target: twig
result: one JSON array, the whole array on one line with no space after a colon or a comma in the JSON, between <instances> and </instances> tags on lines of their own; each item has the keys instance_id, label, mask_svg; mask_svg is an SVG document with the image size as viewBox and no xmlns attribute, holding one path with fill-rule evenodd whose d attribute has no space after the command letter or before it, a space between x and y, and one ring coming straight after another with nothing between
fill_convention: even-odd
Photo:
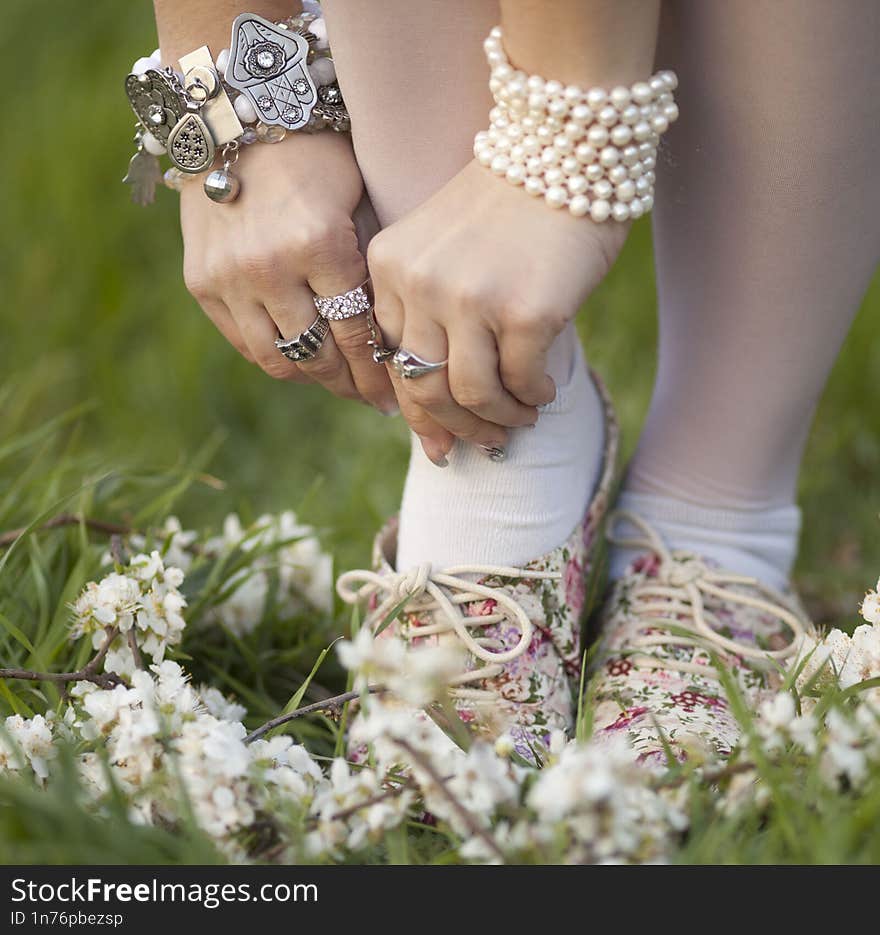
<instances>
[{"instance_id":1,"label":"twig","mask_svg":"<svg viewBox=\"0 0 880 935\"><path fill-rule=\"evenodd\" d=\"M736 763L721 765L714 769L706 769L701 778L707 783L716 783L735 776L755 770L757 765L746 760L742 760ZM668 778L661 777L651 785L657 790L678 788L691 777L693 773L683 772Z\"/></svg>"},{"instance_id":2,"label":"twig","mask_svg":"<svg viewBox=\"0 0 880 935\"><path fill-rule=\"evenodd\" d=\"M74 672L58 673L43 673L17 668L0 668L0 679L15 679L35 681L67 682L88 681L93 683L104 689L110 689L124 682L115 672L105 673L97 671L118 633L118 628L114 627L108 631L104 642L95 656L81 669Z\"/></svg>"},{"instance_id":3,"label":"twig","mask_svg":"<svg viewBox=\"0 0 880 935\"><path fill-rule=\"evenodd\" d=\"M248 744L258 739L271 730L288 722L307 715L320 712L337 710L348 702L358 699L362 695L361 691L354 690L302 707L291 712L272 719L245 737L244 742ZM370 687L366 690L371 694L383 692L384 688L377 687Z\"/></svg>"},{"instance_id":4,"label":"twig","mask_svg":"<svg viewBox=\"0 0 880 935\"><path fill-rule=\"evenodd\" d=\"M375 795L357 804L342 810L330 816L329 821L339 821L344 820L362 809L382 802L395 797L407 790L413 788L413 784L412 780L408 779L403 783L380 794Z\"/></svg>"},{"instance_id":5,"label":"twig","mask_svg":"<svg viewBox=\"0 0 880 935\"><path fill-rule=\"evenodd\" d=\"M112 534L110 540L110 545L109 550L114 562L118 565L122 565L126 564L122 537L118 534Z\"/></svg>"},{"instance_id":6,"label":"twig","mask_svg":"<svg viewBox=\"0 0 880 935\"><path fill-rule=\"evenodd\" d=\"M413 763L425 771L438 787L471 833L480 838L492 852L504 863L506 857L492 837L446 787L446 781L436 771L428 758L407 741L393 736L392 740L408 754Z\"/></svg>"},{"instance_id":7,"label":"twig","mask_svg":"<svg viewBox=\"0 0 880 935\"><path fill-rule=\"evenodd\" d=\"M143 658L138 645L134 626L129 631L127 637L127 642L133 657L135 665L138 669L145 670L146 666L144 665Z\"/></svg>"},{"instance_id":8,"label":"twig","mask_svg":"<svg viewBox=\"0 0 880 935\"><path fill-rule=\"evenodd\" d=\"M36 528L40 530L48 530L73 525L84 525L90 529L112 535L127 535L131 531L129 527L94 519L77 514L63 513L51 518ZM26 526L0 533L0 548L9 546L28 530Z\"/></svg>"}]
</instances>

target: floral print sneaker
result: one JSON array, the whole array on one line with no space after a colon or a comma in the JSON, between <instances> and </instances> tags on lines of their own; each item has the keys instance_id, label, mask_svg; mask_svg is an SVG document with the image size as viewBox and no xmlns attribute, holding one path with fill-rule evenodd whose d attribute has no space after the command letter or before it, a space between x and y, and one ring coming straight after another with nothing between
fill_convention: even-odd
<instances>
[{"instance_id":1,"label":"floral print sneaker","mask_svg":"<svg viewBox=\"0 0 880 935\"><path fill-rule=\"evenodd\" d=\"M742 733L719 679L718 666L728 669L749 707L756 710L765 693L779 682L783 661L795 656L806 633L814 632L793 594L780 594L749 577L729 573L689 552L669 550L648 523L631 512L617 511L610 516L608 535L610 542L645 550L614 587L600 615L601 635L590 689L594 704L593 737L598 741L623 733L630 739L640 761L661 771L668 766L670 754L680 761L730 754ZM623 521L640 532L635 538L616 537L614 526Z\"/></svg>"},{"instance_id":2,"label":"floral print sneaker","mask_svg":"<svg viewBox=\"0 0 880 935\"><path fill-rule=\"evenodd\" d=\"M378 636L393 634L413 645L456 643L466 649L466 663L451 692L459 718L472 728L493 738L508 732L519 754L532 761L539 760L553 730L571 730L575 711L572 688L578 682L581 665L581 623L586 601L586 590L615 475L618 429L609 397L597 377L592 375L604 403L605 431L603 467L597 488L581 521L562 545L520 568L464 565L440 570L427 565L395 571L397 520L390 521L375 539L373 570L344 572L337 584L338 593L346 603L367 602L366 624L376 631L403 599L407 601L403 614Z\"/></svg>"}]
</instances>

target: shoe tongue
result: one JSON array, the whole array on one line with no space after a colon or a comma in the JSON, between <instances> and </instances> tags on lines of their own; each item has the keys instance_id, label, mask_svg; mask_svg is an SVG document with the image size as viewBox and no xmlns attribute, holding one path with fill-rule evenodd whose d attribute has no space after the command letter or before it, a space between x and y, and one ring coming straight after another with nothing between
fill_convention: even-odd
<instances>
[{"instance_id":1,"label":"shoe tongue","mask_svg":"<svg viewBox=\"0 0 880 935\"><path fill-rule=\"evenodd\" d=\"M769 650L781 650L791 642L792 636L788 626L774 614L701 591L704 619L709 627L720 635L748 647ZM658 581L661 576L661 562L655 555L646 552L631 563L631 573L644 577L647 581ZM700 565L710 570L724 573L719 563L691 552L677 551L674 556L681 567L683 580L689 578L685 571L689 566ZM646 650L654 654L682 661L687 655L696 653L693 648L684 647L656 646ZM723 590L730 594L768 600L759 588L746 584L723 584ZM800 616L800 612L793 594L780 594L785 601L784 608ZM693 617L683 614L683 623L690 623ZM644 616L663 616L661 611Z\"/></svg>"}]
</instances>

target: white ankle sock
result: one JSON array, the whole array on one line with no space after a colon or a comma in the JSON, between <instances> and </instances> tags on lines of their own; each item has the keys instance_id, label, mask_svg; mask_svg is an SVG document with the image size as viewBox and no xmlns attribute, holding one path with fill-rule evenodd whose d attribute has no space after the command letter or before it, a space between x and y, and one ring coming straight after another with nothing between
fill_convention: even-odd
<instances>
[{"instance_id":1,"label":"white ankle sock","mask_svg":"<svg viewBox=\"0 0 880 935\"><path fill-rule=\"evenodd\" d=\"M548 370L557 383L557 398L541 410L536 427L512 431L504 462L492 462L474 446L458 442L448 458L448 467L439 468L426 458L415 435L401 509L397 562L398 571L426 561L439 568L466 563L520 565L539 557L563 543L581 519L600 474L604 437L603 407L597 389L590 379L575 332L571 329L557 341Z\"/></svg>"},{"instance_id":2,"label":"white ankle sock","mask_svg":"<svg viewBox=\"0 0 880 935\"><path fill-rule=\"evenodd\" d=\"M709 508L664 496L624 491L617 500L616 508L631 511L647 521L658 533L669 548L687 550L715 560L726 570L753 577L778 590L783 590L788 586L790 570L796 554L801 512L795 505L766 509L725 509ZM610 556L610 575L613 580L622 576L630 562L640 554L639 550L613 547ZM627 523L621 521L615 528L623 536L636 532Z\"/></svg>"}]
</instances>

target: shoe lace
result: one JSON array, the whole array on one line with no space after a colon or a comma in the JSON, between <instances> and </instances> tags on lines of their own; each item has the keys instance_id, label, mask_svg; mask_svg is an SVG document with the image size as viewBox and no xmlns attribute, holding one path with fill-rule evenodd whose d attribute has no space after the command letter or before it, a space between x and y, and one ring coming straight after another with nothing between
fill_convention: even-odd
<instances>
[{"instance_id":1,"label":"shoe lace","mask_svg":"<svg viewBox=\"0 0 880 935\"><path fill-rule=\"evenodd\" d=\"M503 588L478 583L470 578L494 578L560 580L561 573L529 570L509 566L461 565L436 572L428 562L404 572L376 572L369 570L354 570L343 573L337 580L337 591L344 603L355 604L379 595L380 603L371 615L379 627L396 606L405 601L405 613L429 614L433 621L423 626L406 628L401 635L410 640L453 633L473 656L485 664L464 672L452 679L452 685L459 686L480 682L499 674L505 665L523 654L531 643L534 627L524 608ZM505 650L502 640L479 632L506 619L512 621L520 629L516 646ZM496 696L493 691L475 687L465 688L456 687L451 693L453 697L488 701ZM496 610L487 614L467 616L461 606L481 600L494 600Z\"/></svg>"},{"instance_id":2,"label":"shoe lace","mask_svg":"<svg viewBox=\"0 0 880 935\"><path fill-rule=\"evenodd\" d=\"M610 514L607 537L612 544L627 548L647 549L659 559L656 575L637 583L630 593L634 615L650 617L650 626L643 628L632 642L633 656L644 656L651 667L661 667L718 678L712 666L668 657L649 650L658 647L687 647L707 653L719 650L756 663L765 663L769 660L781 661L796 653L806 630L802 620L785 606L785 597L752 577L714 570L690 553L669 551L657 532L641 517L629 511L620 510ZM725 625L706 605L707 598L760 611L784 623L791 630L792 638L786 647L776 650L767 650L730 639L718 632ZM615 534L614 529L619 520L629 523L642 533L629 536ZM758 597L735 589L729 586L746 586L764 596Z\"/></svg>"}]
</instances>

